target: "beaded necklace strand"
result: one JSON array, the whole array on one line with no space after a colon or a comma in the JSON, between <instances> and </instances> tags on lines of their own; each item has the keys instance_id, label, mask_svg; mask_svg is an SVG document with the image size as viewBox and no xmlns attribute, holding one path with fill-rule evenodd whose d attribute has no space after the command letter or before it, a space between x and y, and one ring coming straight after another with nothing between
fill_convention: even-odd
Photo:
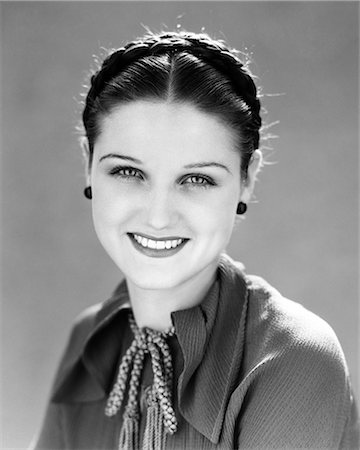
<instances>
[{"instance_id":1,"label":"beaded necklace strand","mask_svg":"<svg viewBox=\"0 0 360 450\"><path fill-rule=\"evenodd\" d=\"M127 384L129 384L128 399L123 418L123 422L120 433L119 450L139 450L139 431L140 409L138 399L139 388L145 355L150 353L153 375L153 383L148 398L148 406L143 443L143 450L160 450L165 448L166 434L174 434L177 429L177 421L172 404L173 371L171 353L166 339L175 334L174 326L163 332L156 331L146 327L139 329L130 310L129 315L129 324L134 335L134 339L121 361L116 381L109 395L105 410L105 414L110 417L116 415L120 409L125 395Z\"/></svg>"}]
</instances>

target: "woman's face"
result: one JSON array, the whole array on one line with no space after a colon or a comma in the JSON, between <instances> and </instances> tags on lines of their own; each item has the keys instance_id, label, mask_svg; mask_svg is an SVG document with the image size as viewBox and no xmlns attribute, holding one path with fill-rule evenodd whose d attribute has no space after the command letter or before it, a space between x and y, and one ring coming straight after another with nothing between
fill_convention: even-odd
<instances>
[{"instance_id":1,"label":"woman's face","mask_svg":"<svg viewBox=\"0 0 360 450\"><path fill-rule=\"evenodd\" d=\"M92 166L88 180L92 187L93 220L98 237L107 252L129 281L144 289L171 289L203 275L207 272L213 273L217 266L219 256L230 240L236 214L236 207L241 197L240 156L236 150L232 131L213 116L200 111L191 105L138 101L120 106L102 121L102 130L95 144Z\"/></svg>"}]
</instances>

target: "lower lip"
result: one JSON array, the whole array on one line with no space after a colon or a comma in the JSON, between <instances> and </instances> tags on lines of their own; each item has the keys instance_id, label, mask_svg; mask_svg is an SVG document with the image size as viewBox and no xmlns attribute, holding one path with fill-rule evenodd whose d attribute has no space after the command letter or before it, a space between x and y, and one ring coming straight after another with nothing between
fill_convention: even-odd
<instances>
[{"instance_id":1,"label":"lower lip","mask_svg":"<svg viewBox=\"0 0 360 450\"><path fill-rule=\"evenodd\" d=\"M181 244L174 248L166 249L153 249L145 247L138 243L133 236L134 235L128 234L128 236L134 247L141 253L149 257L161 258L168 257L172 256L180 251L185 245L188 241L189 240L184 240Z\"/></svg>"}]
</instances>

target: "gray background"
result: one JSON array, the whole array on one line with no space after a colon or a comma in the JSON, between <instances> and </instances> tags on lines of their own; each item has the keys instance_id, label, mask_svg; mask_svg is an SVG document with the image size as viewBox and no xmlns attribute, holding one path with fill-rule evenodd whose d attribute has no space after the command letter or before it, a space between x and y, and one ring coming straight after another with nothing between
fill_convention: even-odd
<instances>
[{"instance_id":1,"label":"gray background","mask_svg":"<svg viewBox=\"0 0 360 450\"><path fill-rule=\"evenodd\" d=\"M345 352L357 397L359 393L358 376L358 226L358 2L143 2L37 2L1 2L2 92L2 207L3 233L2 380L3 448L25 448L41 421L53 376L73 319L85 307L108 297L121 275L98 242L92 227L90 205L81 195L84 186L82 158L74 129L79 117L80 91L94 54L101 54L100 47L116 47L145 32L142 23L155 31L175 28L178 23L185 29L199 31L202 27L214 37L225 38L233 46L253 51L253 69L263 87L267 123L281 121L269 130L280 137L271 141L273 149L266 152L267 160L274 162L263 170L256 191L256 202L250 205L247 217L237 228L228 250L231 256L244 262L248 272L262 275L285 295L300 302L329 322L337 334Z\"/></svg>"}]
</instances>

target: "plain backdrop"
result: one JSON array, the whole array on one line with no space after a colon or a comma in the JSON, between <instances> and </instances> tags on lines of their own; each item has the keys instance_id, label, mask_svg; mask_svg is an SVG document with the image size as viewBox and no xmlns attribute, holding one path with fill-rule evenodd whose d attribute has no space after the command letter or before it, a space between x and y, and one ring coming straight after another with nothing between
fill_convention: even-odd
<instances>
[{"instance_id":1,"label":"plain backdrop","mask_svg":"<svg viewBox=\"0 0 360 450\"><path fill-rule=\"evenodd\" d=\"M232 46L252 52L254 71L262 88L266 123L279 122L267 130L278 137L271 140L272 150L266 150L265 155L272 164L263 169L256 190L256 199L249 207L246 219L240 222L228 248L228 253L245 264L248 272L263 276L286 296L299 302L326 320L334 329L343 347L357 398L359 393L358 362L359 351L358 256L358 98L359 2L28 2L1 2L2 171L2 295L2 382L3 448L25 448L40 425L54 374L74 318L87 306L106 299L122 276L99 244L92 226L91 203L83 197L84 169L75 129L80 116L82 86L95 55L102 55L101 48L118 47L144 33L147 26L154 31L181 29L207 32L214 37L225 39Z\"/></svg>"}]
</instances>

